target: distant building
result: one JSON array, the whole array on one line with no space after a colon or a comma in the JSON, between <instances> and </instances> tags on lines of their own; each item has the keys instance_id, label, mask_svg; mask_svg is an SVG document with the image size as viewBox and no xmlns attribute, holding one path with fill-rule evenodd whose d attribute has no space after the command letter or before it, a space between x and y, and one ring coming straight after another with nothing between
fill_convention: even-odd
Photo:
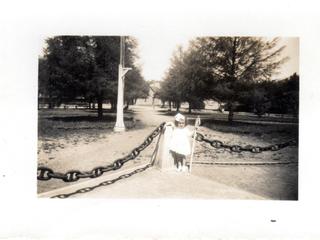
<instances>
[{"instance_id":1,"label":"distant building","mask_svg":"<svg viewBox=\"0 0 320 240\"><path fill-rule=\"evenodd\" d=\"M161 100L157 98L156 94L159 89L160 89L160 85L161 81L160 81L153 80L148 82L149 86L149 96L147 98L143 99L138 99L136 103L138 105L161 105Z\"/></svg>"},{"instance_id":2,"label":"distant building","mask_svg":"<svg viewBox=\"0 0 320 240\"><path fill-rule=\"evenodd\" d=\"M204 101L205 107L205 109L216 110L218 110L220 106L219 103L213 100L206 100Z\"/></svg>"}]
</instances>

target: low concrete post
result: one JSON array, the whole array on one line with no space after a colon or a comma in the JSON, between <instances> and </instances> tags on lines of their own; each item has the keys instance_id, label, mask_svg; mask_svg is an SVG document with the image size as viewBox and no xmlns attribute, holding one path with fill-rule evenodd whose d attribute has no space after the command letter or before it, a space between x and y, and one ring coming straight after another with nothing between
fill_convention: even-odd
<instances>
[{"instance_id":1,"label":"low concrete post","mask_svg":"<svg viewBox=\"0 0 320 240\"><path fill-rule=\"evenodd\" d=\"M160 139L158 152L155 163L155 166L161 170L162 171L166 171L173 170L175 169L174 160L172 156L169 151L169 148L173 130L173 127L171 126L166 125L163 131L164 131L162 138Z\"/></svg>"}]
</instances>

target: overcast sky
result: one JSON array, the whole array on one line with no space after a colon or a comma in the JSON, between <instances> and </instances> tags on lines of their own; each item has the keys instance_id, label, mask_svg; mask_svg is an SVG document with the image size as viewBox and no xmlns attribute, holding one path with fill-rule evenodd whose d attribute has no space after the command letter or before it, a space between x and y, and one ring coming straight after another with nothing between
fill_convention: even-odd
<instances>
[{"instance_id":1,"label":"overcast sky","mask_svg":"<svg viewBox=\"0 0 320 240\"><path fill-rule=\"evenodd\" d=\"M161 35L161 37L158 35L147 35L135 36L139 41L139 50L140 60L142 67L143 74L146 80L160 80L163 78L165 71L169 68L170 64L170 59L174 51L178 45L187 46L189 40L193 37L188 36L169 34L171 35ZM299 73L299 38L281 38L278 45L285 45L286 47L283 52L283 56L288 56L289 60L281 67L279 75L275 75L274 78L280 79L285 78L291 75L296 72Z\"/></svg>"}]
</instances>

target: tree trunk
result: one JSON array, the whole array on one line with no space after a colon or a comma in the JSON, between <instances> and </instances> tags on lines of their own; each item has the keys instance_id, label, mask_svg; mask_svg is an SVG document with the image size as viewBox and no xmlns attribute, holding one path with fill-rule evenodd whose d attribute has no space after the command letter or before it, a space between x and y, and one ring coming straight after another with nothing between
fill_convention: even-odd
<instances>
[{"instance_id":1,"label":"tree trunk","mask_svg":"<svg viewBox=\"0 0 320 240\"><path fill-rule=\"evenodd\" d=\"M165 106L165 101L161 100L161 108L164 108Z\"/></svg>"},{"instance_id":2,"label":"tree trunk","mask_svg":"<svg viewBox=\"0 0 320 240\"><path fill-rule=\"evenodd\" d=\"M98 118L100 118L100 120L103 116L103 107L102 109L103 100L101 96L99 96L98 99Z\"/></svg>"},{"instance_id":3,"label":"tree trunk","mask_svg":"<svg viewBox=\"0 0 320 240\"><path fill-rule=\"evenodd\" d=\"M116 101L112 99L110 100L111 106L111 111L114 112L116 111Z\"/></svg>"},{"instance_id":4,"label":"tree trunk","mask_svg":"<svg viewBox=\"0 0 320 240\"><path fill-rule=\"evenodd\" d=\"M126 102L126 106L122 109L124 110L128 110L129 108L129 102L131 100L129 100L127 101Z\"/></svg>"},{"instance_id":5,"label":"tree trunk","mask_svg":"<svg viewBox=\"0 0 320 240\"><path fill-rule=\"evenodd\" d=\"M172 109L172 103L173 102L169 101L169 110L171 113Z\"/></svg>"},{"instance_id":6,"label":"tree trunk","mask_svg":"<svg viewBox=\"0 0 320 240\"><path fill-rule=\"evenodd\" d=\"M48 104L48 109L52 109L53 107L54 106L52 97L51 93L49 93Z\"/></svg>"},{"instance_id":7,"label":"tree trunk","mask_svg":"<svg viewBox=\"0 0 320 240\"><path fill-rule=\"evenodd\" d=\"M51 100L49 100L48 107L48 109L53 109L53 104Z\"/></svg>"},{"instance_id":8,"label":"tree trunk","mask_svg":"<svg viewBox=\"0 0 320 240\"><path fill-rule=\"evenodd\" d=\"M231 83L231 89L234 89L234 85L236 80L235 73L236 61L237 49L238 41L238 37L234 37L233 41L232 54L231 72L230 75L232 76L230 77ZM229 123L231 123L233 122L234 112L234 107L232 101L232 99L230 103L229 101L229 110L228 119ZM235 97L234 95L233 97Z\"/></svg>"},{"instance_id":9,"label":"tree trunk","mask_svg":"<svg viewBox=\"0 0 320 240\"><path fill-rule=\"evenodd\" d=\"M176 111L179 112L180 108L180 102L176 102Z\"/></svg>"},{"instance_id":10,"label":"tree trunk","mask_svg":"<svg viewBox=\"0 0 320 240\"><path fill-rule=\"evenodd\" d=\"M231 124L233 122L233 118L234 114L233 106L231 104L229 111L228 118L228 120Z\"/></svg>"},{"instance_id":11,"label":"tree trunk","mask_svg":"<svg viewBox=\"0 0 320 240\"><path fill-rule=\"evenodd\" d=\"M191 102L187 103L189 104L188 113L190 114L192 110Z\"/></svg>"},{"instance_id":12,"label":"tree trunk","mask_svg":"<svg viewBox=\"0 0 320 240\"><path fill-rule=\"evenodd\" d=\"M54 104L53 103L52 97L50 94L49 96L48 109L52 109Z\"/></svg>"}]
</instances>

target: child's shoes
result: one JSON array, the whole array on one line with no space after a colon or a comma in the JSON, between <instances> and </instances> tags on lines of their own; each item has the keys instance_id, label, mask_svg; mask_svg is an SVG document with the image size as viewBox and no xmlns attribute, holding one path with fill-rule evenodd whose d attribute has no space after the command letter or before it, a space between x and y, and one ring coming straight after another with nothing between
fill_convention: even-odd
<instances>
[{"instance_id":1,"label":"child's shoes","mask_svg":"<svg viewBox=\"0 0 320 240\"><path fill-rule=\"evenodd\" d=\"M188 167L187 166L183 166L182 168L182 172L187 172L188 171Z\"/></svg>"}]
</instances>

